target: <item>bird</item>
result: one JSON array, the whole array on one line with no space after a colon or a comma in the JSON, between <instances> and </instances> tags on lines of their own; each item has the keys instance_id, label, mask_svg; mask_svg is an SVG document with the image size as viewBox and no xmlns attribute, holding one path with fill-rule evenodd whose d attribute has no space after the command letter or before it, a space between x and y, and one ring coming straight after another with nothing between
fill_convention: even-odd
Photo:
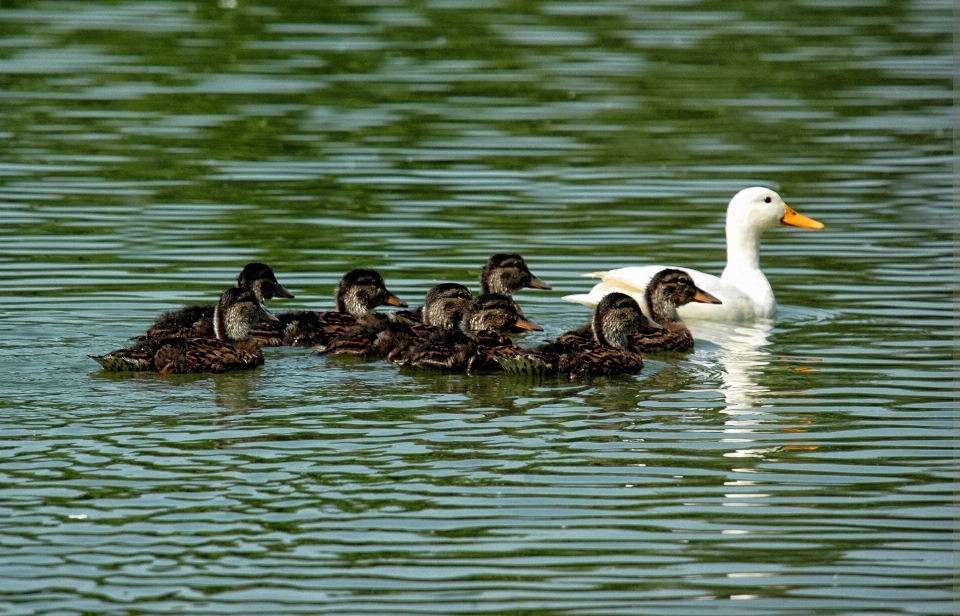
<instances>
[{"instance_id":1,"label":"bird","mask_svg":"<svg viewBox=\"0 0 960 616\"><path fill-rule=\"evenodd\" d=\"M688 352L694 348L694 337L677 312L677 308L693 302L712 304L720 304L720 300L695 285L691 275L682 270L668 268L660 271L650 281L645 292L645 298L651 320L658 324L662 329L651 331L638 331L631 334L631 348L644 353L652 353L665 351Z\"/></svg>"},{"instance_id":2,"label":"bird","mask_svg":"<svg viewBox=\"0 0 960 616\"><path fill-rule=\"evenodd\" d=\"M491 256L482 269L480 278L481 294L490 293L511 296L515 292L523 288L529 288L551 290L552 287L539 278L533 275L523 257L518 254L507 254L499 253Z\"/></svg>"},{"instance_id":3,"label":"bird","mask_svg":"<svg viewBox=\"0 0 960 616\"><path fill-rule=\"evenodd\" d=\"M144 334L134 339L139 339L159 337L214 337L213 317L215 306L193 305L164 313L148 328ZM253 262L246 265L237 277L236 288L252 289L264 307L275 296L294 298L294 295L278 282L272 269L264 263Z\"/></svg>"},{"instance_id":4,"label":"bird","mask_svg":"<svg viewBox=\"0 0 960 616\"><path fill-rule=\"evenodd\" d=\"M383 278L377 271L370 269L354 269L344 275L335 290L335 311L320 312L299 310L277 313L278 322L259 324L251 329L251 334L265 346L312 346L318 344L325 344L335 336L343 333L358 324L358 320L369 315L371 310L381 305L407 307L406 303L387 289Z\"/></svg>"},{"instance_id":5,"label":"bird","mask_svg":"<svg viewBox=\"0 0 960 616\"><path fill-rule=\"evenodd\" d=\"M727 264L720 277L681 267L676 268L690 273L697 287L711 294L723 303L717 304L690 304L679 309L679 314L685 318L730 322L746 322L772 319L776 313L776 303L772 288L759 266L759 247L762 233L778 224L817 230L825 228L822 223L802 215L787 206L775 191L762 187L751 187L738 192L729 202L726 219ZM604 295L613 291L629 294L643 305L645 290L654 274L665 268L662 264L619 268L585 275L602 279L589 293L564 296L565 300L595 307Z\"/></svg>"},{"instance_id":6,"label":"bird","mask_svg":"<svg viewBox=\"0 0 960 616\"><path fill-rule=\"evenodd\" d=\"M418 325L422 324L444 328L453 328L458 325L464 309L473 296L470 290L464 285L457 283L440 283L431 288L427 293L423 305L413 310L391 312L390 319L399 320L411 325Z\"/></svg>"},{"instance_id":7,"label":"bird","mask_svg":"<svg viewBox=\"0 0 960 616\"><path fill-rule=\"evenodd\" d=\"M561 375L572 381L586 376L605 376L639 372L643 366L643 359L632 345L632 335L638 331L655 331L660 327L644 315L636 301L627 294L612 292L603 297L598 304L589 326L563 334L557 339L530 349L515 349L499 350L493 359L504 371L540 375Z\"/></svg>"},{"instance_id":8,"label":"bird","mask_svg":"<svg viewBox=\"0 0 960 616\"><path fill-rule=\"evenodd\" d=\"M263 364L264 360L262 352L256 340L249 336L250 326L259 320L276 320L275 316L269 313L252 290L235 287L224 292L214 310L214 337L186 337L180 336L144 338L129 347L98 356L90 356L108 371L153 371L161 374L214 373L245 369L253 369Z\"/></svg>"},{"instance_id":9,"label":"bird","mask_svg":"<svg viewBox=\"0 0 960 616\"><path fill-rule=\"evenodd\" d=\"M480 293L493 293L509 296L525 287L546 290L553 288L531 272L523 257L518 254L497 253L491 256L483 266L480 277ZM393 313L394 318L402 319L412 324L422 322L422 307L409 311L401 311Z\"/></svg>"},{"instance_id":10,"label":"bird","mask_svg":"<svg viewBox=\"0 0 960 616\"><path fill-rule=\"evenodd\" d=\"M387 359L406 367L438 369L452 371L463 371L469 374L478 369L499 368L492 358L498 350L512 349L517 347L505 334L532 331L542 331L541 327L524 316L512 298L503 294L485 293L473 298L466 308L459 329L443 330L412 346L392 352Z\"/></svg>"},{"instance_id":11,"label":"bird","mask_svg":"<svg viewBox=\"0 0 960 616\"><path fill-rule=\"evenodd\" d=\"M332 338L328 343L315 345L312 350L313 354L351 355L369 358L385 358L392 352L421 342L428 337L445 329L450 330L459 327L463 313L472 298L470 291L463 285L455 283L441 283L431 288L426 295L422 309L418 309L419 322L412 321L407 310L402 318L396 318L397 312L392 313L389 319L364 318L345 332Z\"/></svg>"}]
</instances>

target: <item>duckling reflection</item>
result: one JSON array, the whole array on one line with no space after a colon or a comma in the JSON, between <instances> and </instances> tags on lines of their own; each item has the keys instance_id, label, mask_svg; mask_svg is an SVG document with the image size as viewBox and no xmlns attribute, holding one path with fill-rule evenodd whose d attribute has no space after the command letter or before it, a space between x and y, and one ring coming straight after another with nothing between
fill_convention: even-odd
<instances>
[{"instance_id":1,"label":"duckling reflection","mask_svg":"<svg viewBox=\"0 0 960 616\"><path fill-rule=\"evenodd\" d=\"M404 307L408 305L387 289L383 277L373 269L355 269L344 275L335 291L335 311L318 312L297 310L278 313L276 323L259 325L251 329L251 334L265 346L310 346L318 344L325 344L335 336L342 334L358 324L359 320L370 315L370 311L380 305Z\"/></svg>"}]
</instances>

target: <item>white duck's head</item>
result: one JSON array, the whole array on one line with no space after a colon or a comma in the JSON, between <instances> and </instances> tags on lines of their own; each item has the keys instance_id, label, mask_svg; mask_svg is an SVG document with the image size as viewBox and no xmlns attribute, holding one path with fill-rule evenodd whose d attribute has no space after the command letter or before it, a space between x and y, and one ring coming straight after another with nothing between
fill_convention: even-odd
<instances>
[{"instance_id":1,"label":"white duck's head","mask_svg":"<svg viewBox=\"0 0 960 616\"><path fill-rule=\"evenodd\" d=\"M727 212L727 229L728 237L732 230L758 235L779 224L811 229L824 229L824 224L799 214L787 205L775 191L762 187L752 187L740 191L730 201Z\"/></svg>"}]
</instances>

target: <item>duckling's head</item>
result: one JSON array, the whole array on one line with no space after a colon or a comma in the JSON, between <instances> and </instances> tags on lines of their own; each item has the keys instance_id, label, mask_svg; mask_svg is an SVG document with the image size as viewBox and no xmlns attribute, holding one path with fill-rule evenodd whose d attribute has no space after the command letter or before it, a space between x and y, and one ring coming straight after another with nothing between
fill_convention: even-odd
<instances>
[{"instance_id":1,"label":"duckling's head","mask_svg":"<svg viewBox=\"0 0 960 616\"><path fill-rule=\"evenodd\" d=\"M459 325L465 310L472 298L472 294L466 286L455 283L443 283L432 287L426 296L422 311L422 319L424 324L442 328L448 330L456 329Z\"/></svg>"},{"instance_id":2,"label":"duckling's head","mask_svg":"<svg viewBox=\"0 0 960 616\"><path fill-rule=\"evenodd\" d=\"M260 319L277 323L277 318L264 307L253 291L249 289L233 288L222 293L214 312L214 329L217 339L237 341L249 338L249 328Z\"/></svg>"},{"instance_id":3,"label":"duckling's head","mask_svg":"<svg viewBox=\"0 0 960 616\"><path fill-rule=\"evenodd\" d=\"M741 233L748 232L759 236L764 231L780 224L811 229L824 229L824 224L799 214L787 205L775 191L762 187L752 187L740 191L730 201L727 212L727 229L728 237L732 230L737 230Z\"/></svg>"},{"instance_id":4,"label":"duckling's head","mask_svg":"<svg viewBox=\"0 0 960 616\"><path fill-rule=\"evenodd\" d=\"M491 293L509 295L525 287L550 290L550 286L532 274L523 258L517 254L495 254L487 261L482 270L480 279L481 293Z\"/></svg>"},{"instance_id":5,"label":"duckling's head","mask_svg":"<svg viewBox=\"0 0 960 616\"><path fill-rule=\"evenodd\" d=\"M650 309L653 320L662 324L681 320L677 312L677 307L693 302L716 304L723 303L717 298L696 286L691 275L683 270L673 269L664 269L657 273L648 284L645 294L645 299Z\"/></svg>"},{"instance_id":6,"label":"duckling's head","mask_svg":"<svg viewBox=\"0 0 960 616\"><path fill-rule=\"evenodd\" d=\"M648 330L653 331L661 329L657 324L649 320L642 312L637 302L631 296L618 292L614 292L606 295L599 303L594 313L591 323L591 329L598 344L625 350L630 350L630 334L642 330Z\"/></svg>"},{"instance_id":7,"label":"duckling's head","mask_svg":"<svg viewBox=\"0 0 960 616\"><path fill-rule=\"evenodd\" d=\"M255 281L262 280L271 282L275 285L269 296L257 294L260 298L269 301L272 297L277 296L293 299L294 295L286 289L278 282L272 269L266 264L257 262L253 262L246 265L238 276L236 286L239 288L247 288L254 289Z\"/></svg>"},{"instance_id":8,"label":"duckling's head","mask_svg":"<svg viewBox=\"0 0 960 616\"><path fill-rule=\"evenodd\" d=\"M343 276L335 291L336 308L338 312L344 312L358 318L368 315L373 308L382 305L404 307L408 305L387 289L381 275L373 269L354 269Z\"/></svg>"},{"instance_id":9,"label":"duckling's head","mask_svg":"<svg viewBox=\"0 0 960 616\"><path fill-rule=\"evenodd\" d=\"M267 304L274 296L281 295L281 291L285 293L284 297L294 297L288 292L277 282L264 278L258 278L248 287L254 294L265 308Z\"/></svg>"},{"instance_id":10,"label":"duckling's head","mask_svg":"<svg viewBox=\"0 0 960 616\"><path fill-rule=\"evenodd\" d=\"M484 293L471 300L464 311L461 328L467 331L491 330L506 333L528 331L543 331L540 326L526 318L519 306L508 296L500 294Z\"/></svg>"}]
</instances>

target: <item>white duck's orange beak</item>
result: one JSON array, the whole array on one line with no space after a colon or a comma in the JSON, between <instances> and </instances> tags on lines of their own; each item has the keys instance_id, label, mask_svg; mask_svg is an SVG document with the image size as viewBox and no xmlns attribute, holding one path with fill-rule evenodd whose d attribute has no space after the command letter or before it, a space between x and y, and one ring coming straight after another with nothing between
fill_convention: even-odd
<instances>
[{"instance_id":1,"label":"white duck's orange beak","mask_svg":"<svg viewBox=\"0 0 960 616\"><path fill-rule=\"evenodd\" d=\"M785 206L785 213L780 222L785 225L816 230L820 230L824 228L824 224L811 218L809 218L798 213L789 206Z\"/></svg>"}]
</instances>

